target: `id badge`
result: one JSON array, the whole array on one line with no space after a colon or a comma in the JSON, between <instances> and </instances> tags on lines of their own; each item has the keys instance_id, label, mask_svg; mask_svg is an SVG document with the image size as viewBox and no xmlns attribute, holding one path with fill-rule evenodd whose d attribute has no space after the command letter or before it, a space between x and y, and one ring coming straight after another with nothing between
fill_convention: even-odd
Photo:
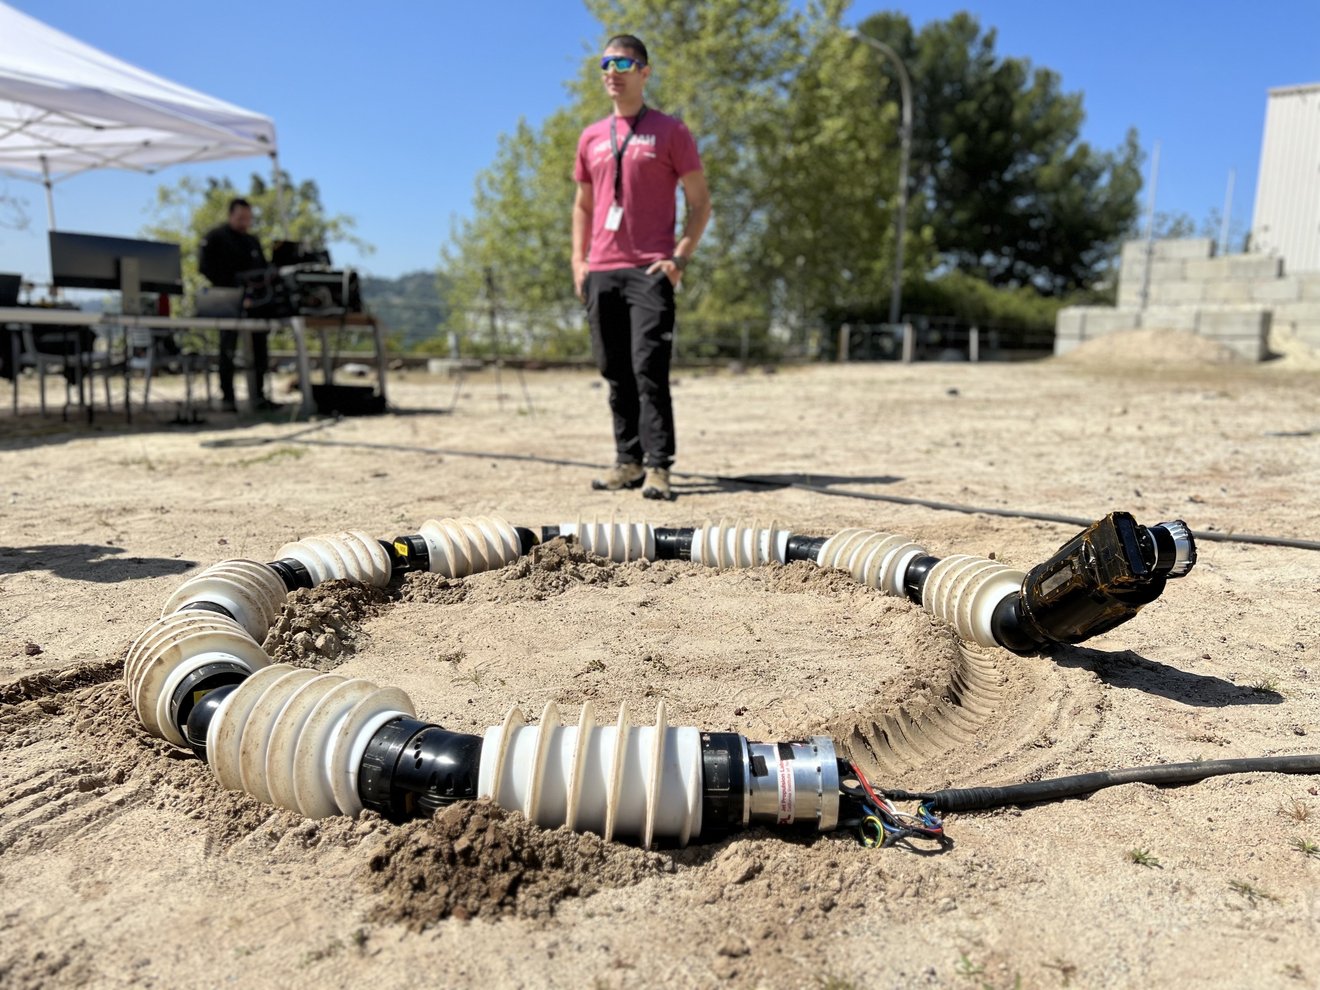
<instances>
[{"instance_id":1,"label":"id badge","mask_svg":"<svg viewBox=\"0 0 1320 990\"><path fill-rule=\"evenodd\" d=\"M619 230L623 216L623 208L618 204L612 204L608 210L604 225L606 231L614 232Z\"/></svg>"}]
</instances>

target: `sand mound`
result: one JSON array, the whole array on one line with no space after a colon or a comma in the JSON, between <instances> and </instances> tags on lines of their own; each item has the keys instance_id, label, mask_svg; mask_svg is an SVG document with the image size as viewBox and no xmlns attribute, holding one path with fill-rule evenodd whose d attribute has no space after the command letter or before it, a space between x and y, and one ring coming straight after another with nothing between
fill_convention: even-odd
<instances>
[{"instance_id":1,"label":"sand mound","mask_svg":"<svg viewBox=\"0 0 1320 990\"><path fill-rule=\"evenodd\" d=\"M1295 329L1295 324L1277 322L1271 328L1269 340L1270 351L1278 358L1269 362L1267 366L1286 370L1308 371L1320 369L1320 351L1308 344L1300 338Z\"/></svg>"},{"instance_id":2,"label":"sand mound","mask_svg":"<svg viewBox=\"0 0 1320 990\"><path fill-rule=\"evenodd\" d=\"M1056 360L1077 364L1099 365L1154 364L1189 364L1218 365L1242 362L1242 358L1232 350L1210 339L1188 331L1168 329L1135 329L1113 332L1086 342Z\"/></svg>"},{"instance_id":3,"label":"sand mound","mask_svg":"<svg viewBox=\"0 0 1320 990\"><path fill-rule=\"evenodd\" d=\"M373 920L403 922L416 931L444 918L509 915L534 918L550 915L557 903L568 897L587 895L601 889L629 886L657 873L673 869L666 857L562 829L547 831L484 800L453 805L427 820L406 824L391 833L360 875L369 888L384 895L373 914Z\"/></svg>"}]
</instances>

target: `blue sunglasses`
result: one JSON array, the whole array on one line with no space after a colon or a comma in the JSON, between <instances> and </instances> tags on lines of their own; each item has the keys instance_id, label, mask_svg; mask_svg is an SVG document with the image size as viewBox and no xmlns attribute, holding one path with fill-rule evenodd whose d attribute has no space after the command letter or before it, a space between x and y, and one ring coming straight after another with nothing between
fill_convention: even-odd
<instances>
[{"instance_id":1,"label":"blue sunglasses","mask_svg":"<svg viewBox=\"0 0 1320 990\"><path fill-rule=\"evenodd\" d=\"M643 61L631 57L617 56L606 56L601 58L600 65L602 72L613 71L623 73L638 71L647 64Z\"/></svg>"}]
</instances>

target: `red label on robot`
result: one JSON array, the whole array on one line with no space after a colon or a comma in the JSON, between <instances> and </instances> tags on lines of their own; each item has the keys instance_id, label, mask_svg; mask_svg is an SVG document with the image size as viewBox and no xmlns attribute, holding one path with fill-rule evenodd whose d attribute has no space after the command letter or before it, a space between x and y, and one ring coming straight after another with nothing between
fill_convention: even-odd
<instances>
[{"instance_id":1,"label":"red label on robot","mask_svg":"<svg viewBox=\"0 0 1320 990\"><path fill-rule=\"evenodd\" d=\"M781 759L778 763L778 788L779 794L778 817L778 825L791 824L794 820L795 796L795 781L789 761Z\"/></svg>"}]
</instances>

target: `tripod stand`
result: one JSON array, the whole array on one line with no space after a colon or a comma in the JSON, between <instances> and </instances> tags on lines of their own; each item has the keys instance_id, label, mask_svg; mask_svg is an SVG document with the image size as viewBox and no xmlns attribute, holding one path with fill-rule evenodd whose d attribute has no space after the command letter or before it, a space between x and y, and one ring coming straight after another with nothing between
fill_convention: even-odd
<instances>
[{"instance_id":1,"label":"tripod stand","mask_svg":"<svg viewBox=\"0 0 1320 990\"><path fill-rule=\"evenodd\" d=\"M495 384L497 401L500 411L504 409L504 394L502 388L502 374L504 363L498 314L497 295L493 268L488 267L484 270L487 293L489 328L494 356ZM535 415L535 411L526 381L523 367L516 364L515 369L527 411L531 415ZM451 413L456 407L460 392L466 376L465 370L460 366L449 410Z\"/></svg>"}]
</instances>

